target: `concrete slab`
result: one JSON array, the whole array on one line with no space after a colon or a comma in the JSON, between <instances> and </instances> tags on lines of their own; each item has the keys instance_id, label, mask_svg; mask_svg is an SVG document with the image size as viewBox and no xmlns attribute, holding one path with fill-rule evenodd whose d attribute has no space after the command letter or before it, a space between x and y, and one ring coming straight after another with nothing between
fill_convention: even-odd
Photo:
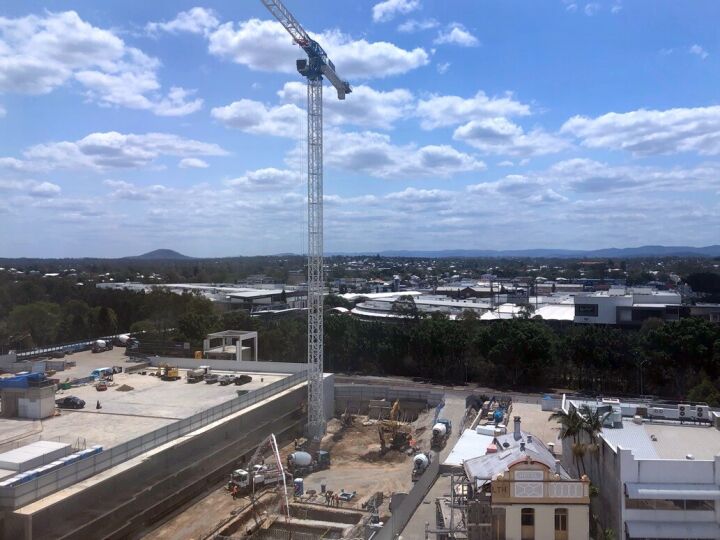
<instances>
[{"instance_id":1,"label":"concrete slab","mask_svg":"<svg viewBox=\"0 0 720 540\"><path fill-rule=\"evenodd\" d=\"M282 374L252 373L252 382L241 386L198 383L190 384L185 381L186 370L180 370L181 381L164 381L154 376L131 373L115 374L113 384L105 391L99 391L91 384L58 391L55 397L76 396L86 401L84 410L60 410L59 415L42 421L19 421L15 419L0 419L0 441L13 441L6 444L0 444L0 452L37 440L51 440L74 444L78 443L90 445L99 444L108 448L124 442L237 397L237 390L255 390L286 377ZM133 363L124 362L123 349L116 348L111 351L95 354L88 352L76 353L70 357L78 362L74 369L56 373L55 377L63 381L67 378L85 377L95 368L117 365L127 366ZM131 387L128 391L117 390L124 385ZM95 409L99 400L102 409ZM221 374L230 372L216 371Z\"/></svg>"}]
</instances>

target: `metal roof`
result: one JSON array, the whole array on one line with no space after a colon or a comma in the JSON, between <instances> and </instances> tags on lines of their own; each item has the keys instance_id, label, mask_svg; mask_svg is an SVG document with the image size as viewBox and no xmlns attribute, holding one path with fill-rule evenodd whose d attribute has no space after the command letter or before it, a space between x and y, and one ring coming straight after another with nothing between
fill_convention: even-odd
<instances>
[{"instance_id":1,"label":"metal roof","mask_svg":"<svg viewBox=\"0 0 720 540\"><path fill-rule=\"evenodd\" d=\"M634 499L672 499L695 500L720 499L720 487L714 484L676 483L678 484L660 483L626 483L626 490L629 498Z\"/></svg>"},{"instance_id":2,"label":"metal roof","mask_svg":"<svg viewBox=\"0 0 720 540\"><path fill-rule=\"evenodd\" d=\"M643 425L638 425L628 421L623 421L623 428L602 429L601 436L616 450L618 446L622 448L631 450L636 459L655 459L659 458L653 443L650 438Z\"/></svg>"},{"instance_id":3,"label":"metal roof","mask_svg":"<svg viewBox=\"0 0 720 540\"><path fill-rule=\"evenodd\" d=\"M487 454L488 442L482 449L476 448L473 457L465 460L463 464L466 474L470 478L488 480L507 469L513 464L529 457L534 461L544 464L554 472L556 468L556 460L550 451L535 436L528 442L528 434L521 431L521 437L516 440L513 433L496 437L484 436L489 438L490 442L497 439L498 452ZM565 472L561 470L561 476L569 478ZM524 443L524 450L520 448L520 443Z\"/></svg>"}]
</instances>

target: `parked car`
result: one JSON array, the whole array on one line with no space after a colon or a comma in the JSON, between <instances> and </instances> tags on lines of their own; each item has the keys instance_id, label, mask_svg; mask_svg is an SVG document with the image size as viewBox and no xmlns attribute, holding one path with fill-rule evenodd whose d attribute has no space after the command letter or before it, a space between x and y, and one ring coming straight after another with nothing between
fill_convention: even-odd
<instances>
[{"instance_id":1,"label":"parked car","mask_svg":"<svg viewBox=\"0 0 720 540\"><path fill-rule=\"evenodd\" d=\"M248 375L243 374L241 375L235 376L234 380L234 384L237 385L241 385L246 384L252 381L252 377Z\"/></svg>"},{"instance_id":2,"label":"parked car","mask_svg":"<svg viewBox=\"0 0 720 540\"><path fill-rule=\"evenodd\" d=\"M96 384L96 390L99 391L106 391L108 388L108 386L106 382L105 381L101 381Z\"/></svg>"},{"instance_id":3,"label":"parked car","mask_svg":"<svg viewBox=\"0 0 720 540\"><path fill-rule=\"evenodd\" d=\"M73 409L82 409L85 405L85 401L77 397L73 396L66 396L55 401L56 405L60 408Z\"/></svg>"},{"instance_id":4,"label":"parked car","mask_svg":"<svg viewBox=\"0 0 720 540\"><path fill-rule=\"evenodd\" d=\"M216 374L212 373L207 373L204 378L206 383L208 384L212 384L218 382L219 378L220 377Z\"/></svg>"},{"instance_id":5,"label":"parked car","mask_svg":"<svg viewBox=\"0 0 720 540\"><path fill-rule=\"evenodd\" d=\"M234 379L234 377L230 375L223 375L219 377L218 381L221 386L223 386L228 385L232 383Z\"/></svg>"}]
</instances>

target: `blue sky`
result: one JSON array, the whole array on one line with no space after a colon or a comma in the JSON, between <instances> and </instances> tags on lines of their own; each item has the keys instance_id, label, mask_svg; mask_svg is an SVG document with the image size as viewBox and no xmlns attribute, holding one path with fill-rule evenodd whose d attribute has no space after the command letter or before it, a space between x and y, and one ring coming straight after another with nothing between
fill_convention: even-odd
<instances>
[{"instance_id":1,"label":"blue sky","mask_svg":"<svg viewBox=\"0 0 720 540\"><path fill-rule=\"evenodd\" d=\"M355 91L341 103L330 89L325 92L325 247L327 251L377 251L385 249L502 248L592 248L654 244L706 245L720 241L720 3L713 1L457 1L407 0L340 2L286 0L287 6L321 44ZM301 252L305 249L304 82L293 68L301 52L258 1L233 2L6 2L0 13L0 256L126 256L165 246L197 257Z\"/></svg>"}]
</instances>

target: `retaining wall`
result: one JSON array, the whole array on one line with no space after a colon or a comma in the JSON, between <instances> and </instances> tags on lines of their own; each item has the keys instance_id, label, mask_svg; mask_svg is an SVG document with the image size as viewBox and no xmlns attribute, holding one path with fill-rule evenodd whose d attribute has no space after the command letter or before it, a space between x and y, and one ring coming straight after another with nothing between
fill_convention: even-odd
<instances>
[{"instance_id":1,"label":"retaining wall","mask_svg":"<svg viewBox=\"0 0 720 540\"><path fill-rule=\"evenodd\" d=\"M5 538L79 539L86 538L121 538L132 537L176 508L220 482L241 462L242 458L249 459L257 446L269 433L284 434L287 441L296 436L304 429L306 419L303 409L307 394L306 385L288 390L274 398L250 407L148 453L125 468L119 468L107 472L107 477L63 498L56 496L57 501L22 516L23 509L5 517ZM330 376L325 379L331 386L334 378Z\"/></svg>"},{"instance_id":2,"label":"retaining wall","mask_svg":"<svg viewBox=\"0 0 720 540\"><path fill-rule=\"evenodd\" d=\"M335 384L335 414L343 414L346 409L354 413L367 414L370 400L383 400L392 401L399 399L403 408L412 408L413 404L419 409L437 406L443 402L444 394L438 391L421 389L409 389L405 387L398 387L356 384Z\"/></svg>"}]
</instances>

